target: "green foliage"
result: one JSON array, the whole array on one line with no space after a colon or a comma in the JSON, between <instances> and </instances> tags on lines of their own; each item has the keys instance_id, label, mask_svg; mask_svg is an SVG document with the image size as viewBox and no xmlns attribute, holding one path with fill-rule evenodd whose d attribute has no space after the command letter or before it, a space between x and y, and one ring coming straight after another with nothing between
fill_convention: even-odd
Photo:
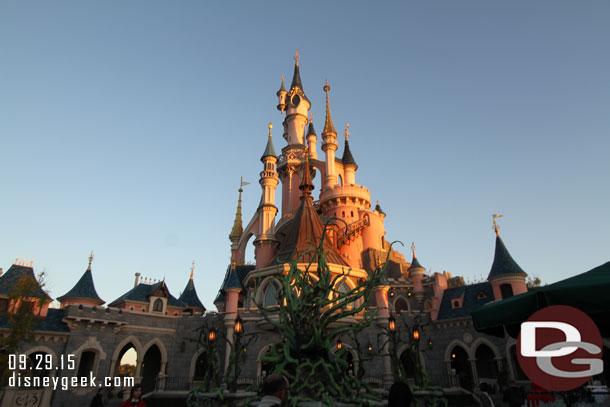
<instances>
[{"instance_id":1,"label":"green foliage","mask_svg":"<svg viewBox=\"0 0 610 407\"><path fill-rule=\"evenodd\" d=\"M298 268L300 257L292 262L287 273L280 277L281 287L277 294L279 307L268 307L258 304L259 310L268 323L272 325L281 335L283 342L273 347L263 358L263 362L271 362L274 366L274 373L284 374L291 382L291 393L290 402L294 407L299 401L314 400L320 401L327 405L333 405L338 401L363 405L375 397L367 384L362 381L363 371L359 370L354 377L348 374L348 364L345 358L347 350L343 348L335 352L337 340L343 335L353 338L371 323L376 313L365 313L365 307L384 273L385 265L375 270L366 281L346 292L342 292L337 288L350 271L332 274L323 251L323 235L317 247L309 250L314 250L311 262ZM315 262L317 260L317 269L313 271ZM345 320L355 316L359 318Z\"/></svg>"},{"instance_id":2,"label":"green foliage","mask_svg":"<svg viewBox=\"0 0 610 407\"><path fill-rule=\"evenodd\" d=\"M198 407L204 405L209 401L211 404L211 399L203 399L199 397L200 393L218 392L218 396L222 399L223 395L220 381L222 376L220 370L220 355L217 344L218 339L210 340L209 332L213 329L215 333L219 332L219 322L215 320L209 321L198 329L199 333L198 341L199 347L203 349L204 361L205 367L204 376L196 378L202 383L199 387L195 388L189 392L187 399L187 405L190 407ZM202 404L202 399L205 402Z\"/></svg>"},{"instance_id":3,"label":"green foliage","mask_svg":"<svg viewBox=\"0 0 610 407\"><path fill-rule=\"evenodd\" d=\"M11 289L8 294L9 306L9 310L4 316L8 322L9 328L8 334L0 338L0 359L1 373L0 386L6 385L10 372L6 368L8 365L8 355L17 353L21 345L32 341L34 328L36 324L40 321L40 310L50 299L43 290L45 283L45 273L40 273L37 279L25 273Z\"/></svg>"}]
</instances>

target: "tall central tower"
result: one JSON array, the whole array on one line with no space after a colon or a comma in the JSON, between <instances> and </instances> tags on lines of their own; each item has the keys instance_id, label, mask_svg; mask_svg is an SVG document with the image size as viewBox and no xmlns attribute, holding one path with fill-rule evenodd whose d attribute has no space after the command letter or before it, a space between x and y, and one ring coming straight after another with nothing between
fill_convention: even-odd
<instances>
[{"instance_id":1,"label":"tall central tower","mask_svg":"<svg viewBox=\"0 0 610 407\"><path fill-rule=\"evenodd\" d=\"M283 124L283 136L288 145L282 149L282 153L277 169L282 182L282 216L294 213L300 202L300 192L298 188L300 184L305 150L305 130L309 120L307 115L312 105L304 92L299 70L299 57L298 52L295 57L295 64L293 77L290 90L286 91L283 78L281 88L277 93L278 99L278 110L286 115Z\"/></svg>"}]
</instances>

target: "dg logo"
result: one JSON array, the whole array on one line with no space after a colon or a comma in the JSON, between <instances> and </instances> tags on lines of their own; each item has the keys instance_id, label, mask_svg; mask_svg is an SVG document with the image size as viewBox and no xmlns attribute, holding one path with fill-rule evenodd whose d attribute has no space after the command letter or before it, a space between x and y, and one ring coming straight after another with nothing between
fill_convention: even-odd
<instances>
[{"instance_id":1,"label":"dg logo","mask_svg":"<svg viewBox=\"0 0 610 407\"><path fill-rule=\"evenodd\" d=\"M529 379L540 387L553 391L565 391L574 389L584 384L593 376L603 372L602 350L603 348L601 335L595 323L583 312L575 308L567 306L549 306L533 314L526 322L522 323L517 345L517 352L519 364Z\"/></svg>"}]
</instances>

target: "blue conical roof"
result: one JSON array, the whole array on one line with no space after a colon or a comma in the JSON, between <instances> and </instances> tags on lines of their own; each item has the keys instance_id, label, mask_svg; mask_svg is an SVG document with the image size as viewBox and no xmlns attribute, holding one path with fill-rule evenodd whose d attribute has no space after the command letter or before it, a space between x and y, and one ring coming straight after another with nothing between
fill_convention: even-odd
<instances>
[{"instance_id":1,"label":"blue conical roof","mask_svg":"<svg viewBox=\"0 0 610 407\"><path fill-rule=\"evenodd\" d=\"M85 272L80 279L72 289L62 296L57 298L60 302L66 299L85 299L92 300L101 304L106 302L100 298L96 291L93 280L92 275L91 269L89 267Z\"/></svg>"},{"instance_id":2,"label":"blue conical roof","mask_svg":"<svg viewBox=\"0 0 610 407\"><path fill-rule=\"evenodd\" d=\"M510 254L504 244L501 238L497 234L496 238L495 253L493 263L490 272L488 276L488 280L501 275L512 274L519 274L524 276L528 276L519 265L515 261Z\"/></svg>"}]
</instances>

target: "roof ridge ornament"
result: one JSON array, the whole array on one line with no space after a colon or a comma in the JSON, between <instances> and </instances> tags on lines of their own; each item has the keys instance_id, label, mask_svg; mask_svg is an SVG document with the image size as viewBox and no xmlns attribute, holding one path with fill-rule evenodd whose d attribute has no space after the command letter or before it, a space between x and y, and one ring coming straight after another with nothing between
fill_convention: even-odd
<instances>
[{"instance_id":1,"label":"roof ridge ornament","mask_svg":"<svg viewBox=\"0 0 610 407\"><path fill-rule=\"evenodd\" d=\"M499 237L499 228L500 228L496 221L497 218L500 218L504 216L504 215L497 214L493 214L492 216L493 224L493 229L498 237Z\"/></svg>"}]
</instances>

